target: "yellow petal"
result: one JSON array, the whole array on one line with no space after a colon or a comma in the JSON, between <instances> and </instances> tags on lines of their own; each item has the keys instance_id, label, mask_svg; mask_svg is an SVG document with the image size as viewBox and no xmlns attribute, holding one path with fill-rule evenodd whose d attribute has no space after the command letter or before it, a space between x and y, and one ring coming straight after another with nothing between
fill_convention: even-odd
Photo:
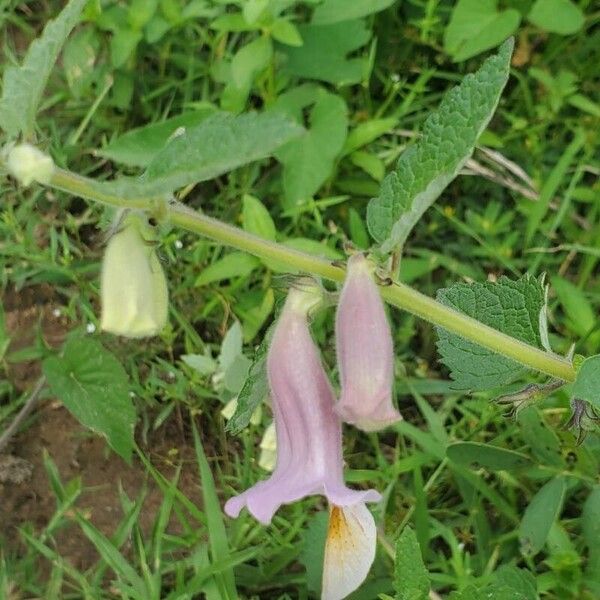
<instances>
[{"instance_id":1,"label":"yellow petal","mask_svg":"<svg viewBox=\"0 0 600 600\"><path fill-rule=\"evenodd\" d=\"M330 516L325 549L321 600L341 600L358 588L367 576L375 557L376 545L376 528L373 516L363 502L355 505L346 507L331 506Z\"/></svg>"},{"instance_id":2,"label":"yellow petal","mask_svg":"<svg viewBox=\"0 0 600 600\"><path fill-rule=\"evenodd\" d=\"M261 450L258 464L263 469L270 472L274 470L276 464L277 454L276 434L274 422L272 422L266 429L260 444L260 450Z\"/></svg>"}]
</instances>

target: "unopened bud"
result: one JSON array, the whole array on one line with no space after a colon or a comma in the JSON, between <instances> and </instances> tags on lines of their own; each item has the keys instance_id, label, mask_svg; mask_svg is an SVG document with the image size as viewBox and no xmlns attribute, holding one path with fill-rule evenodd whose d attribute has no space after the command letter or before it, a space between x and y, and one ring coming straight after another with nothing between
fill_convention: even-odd
<instances>
[{"instance_id":1,"label":"unopened bud","mask_svg":"<svg viewBox=\"0 0 600 600\"><path fill-rule=\"evenodd\" d=\"M144 215L131 213L122 220L116 233L110 238L104 255L101 280L101 299L102 305L101 328L113 334L134 338L146 337L155 335L166 325L168 308L168 290L164 272L154 249L153 232Z\"/></svg>"},{"instance_id":2,"label":"unopened bud","mask_svg":"<svg viewBox=\"0 0 600 600\"><path fill-rule=\"evenodd\" d=\"M26 143L22 143L9 150L6 162L6 166L10 174L23 186L28 186L34 181L45 184L49 182L54 172L55 166L51 157L45 154L33 145Z\"/></svg>"}]
</instances>

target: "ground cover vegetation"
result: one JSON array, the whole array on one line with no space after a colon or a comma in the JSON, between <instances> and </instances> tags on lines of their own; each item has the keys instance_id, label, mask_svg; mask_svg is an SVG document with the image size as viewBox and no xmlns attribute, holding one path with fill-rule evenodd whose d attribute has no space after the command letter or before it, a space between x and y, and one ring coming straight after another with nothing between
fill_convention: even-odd
<instances>
[{"instance_id":1,"label":"ground cover vegetation","mask_svg":"<svg viewBox=\"0 0 600 600\"><path fill-rule=\"evenodd\" d=\"M323 598L382 599L596 599L600 594L600 443L596 421L600 409L599 248L600 13L593 1L551 0L251 0L5 1L0 4L3 43L0 182L0 598L253 599ZM234 520L224 512L225 503L271 475L282 430L273 427L281 386L303 372L285 355L290 344L321 382L331 381L340 417L312 424L308 415L293 421L312 433L302 440L328 449L342 420L345 484L371 501L365 514L317 494L278 508L270 521L249 503ZM374 556L362 562L330 540L364 518L374 519ZM368 365L379 390L392 380L394 408L359 404L371 391L358 376L364 351L373 359ZM391 332L390 345L374 343L353 320L351 309L376 324L379 340ZM300 328L292 344L282 338L277 322ZM310 296L310 307L299 320L295 297ZM338 550L355 576L331 562ZM342 450L334 442L330 464L337 470Z\"/></svg>"}]
</instances>

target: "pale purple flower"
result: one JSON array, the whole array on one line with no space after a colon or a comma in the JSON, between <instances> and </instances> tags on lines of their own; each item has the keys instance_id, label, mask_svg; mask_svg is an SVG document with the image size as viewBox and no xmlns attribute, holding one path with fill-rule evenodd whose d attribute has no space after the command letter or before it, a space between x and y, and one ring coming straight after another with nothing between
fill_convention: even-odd
<instances>
[{"instance_id":1,"label":"pale purple flower","mask_svg":"<svg viewBox=\"0 0 600 600\"><path fill-rule=\"evenodd\" d=\"M267 359L267 367L277 439L277 459L275 469L271 477L228 501L225 506L226 514L236 518L244 506L261 523L268 524L281 504L291 503L309 495L324 494L332 505L345 507L368 501L377 502L381 497L375 490L359 491L349 489L344 483L343 468L341 423L334 410L335 397L321 362L319 352L312 339L308 324L308 311L320 301L320 291L304 287L291 289L274 331Z\"/></svg>"},{"instance_id":2,"label":"pale purple flower","mask_svg":"<svg viewBox=\"0 0 600 600\"><path fill-rule=\"evenodd\" d=\"M362 254L356 254L349 259L346 279L340 297L336 317L336 350L341 382L341 395L336 410L343 420L365 431L374 431L385 427L403 418L392 405L392 394L394 359L392 334L378 287L373 278L373 266Z\"/></svg>"}]
</instances>

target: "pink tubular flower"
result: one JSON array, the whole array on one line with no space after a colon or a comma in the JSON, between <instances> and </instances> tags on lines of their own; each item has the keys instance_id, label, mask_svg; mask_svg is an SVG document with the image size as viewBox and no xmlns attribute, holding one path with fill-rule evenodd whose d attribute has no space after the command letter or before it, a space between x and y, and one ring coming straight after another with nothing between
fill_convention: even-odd
<instances>
[{"instance_id":1,"label":"pink tubular flower","mask_svg":"<svg viewBox=\"0 0 600 600\"><path fill-rule=\"evenodd\" d=\"M229 516L237 517L244 505L260 523L268 524L281 504L291 503L311 494L324 494L332 505L343 507L381 499L375 490L359 491L346 488L343 477L342 436L340 419L334 412L335 398L309 330L308 311L320 301L320 290L314 286L291 289L274 331L267 359L267 369L271 393L277 440L277 462L272 476L228 501L224 510Z\"/></svg>"},{"instance_id":2,"label":"pink tubular flower","mask_svg":"<svg viewBox=\"0 0 600 600\"><path fill-rule=\"evenodd\" d=\"M379 430L401 419L401 415L392 405L393 366L394 360L392 335L378 287L373 280L373 266L362 254L356 254L349 259L346 279L341 293L336 316L336 349L341 382L341 395L336 410L343 420L365 431Z\"/></svg>"}]
</instances>

